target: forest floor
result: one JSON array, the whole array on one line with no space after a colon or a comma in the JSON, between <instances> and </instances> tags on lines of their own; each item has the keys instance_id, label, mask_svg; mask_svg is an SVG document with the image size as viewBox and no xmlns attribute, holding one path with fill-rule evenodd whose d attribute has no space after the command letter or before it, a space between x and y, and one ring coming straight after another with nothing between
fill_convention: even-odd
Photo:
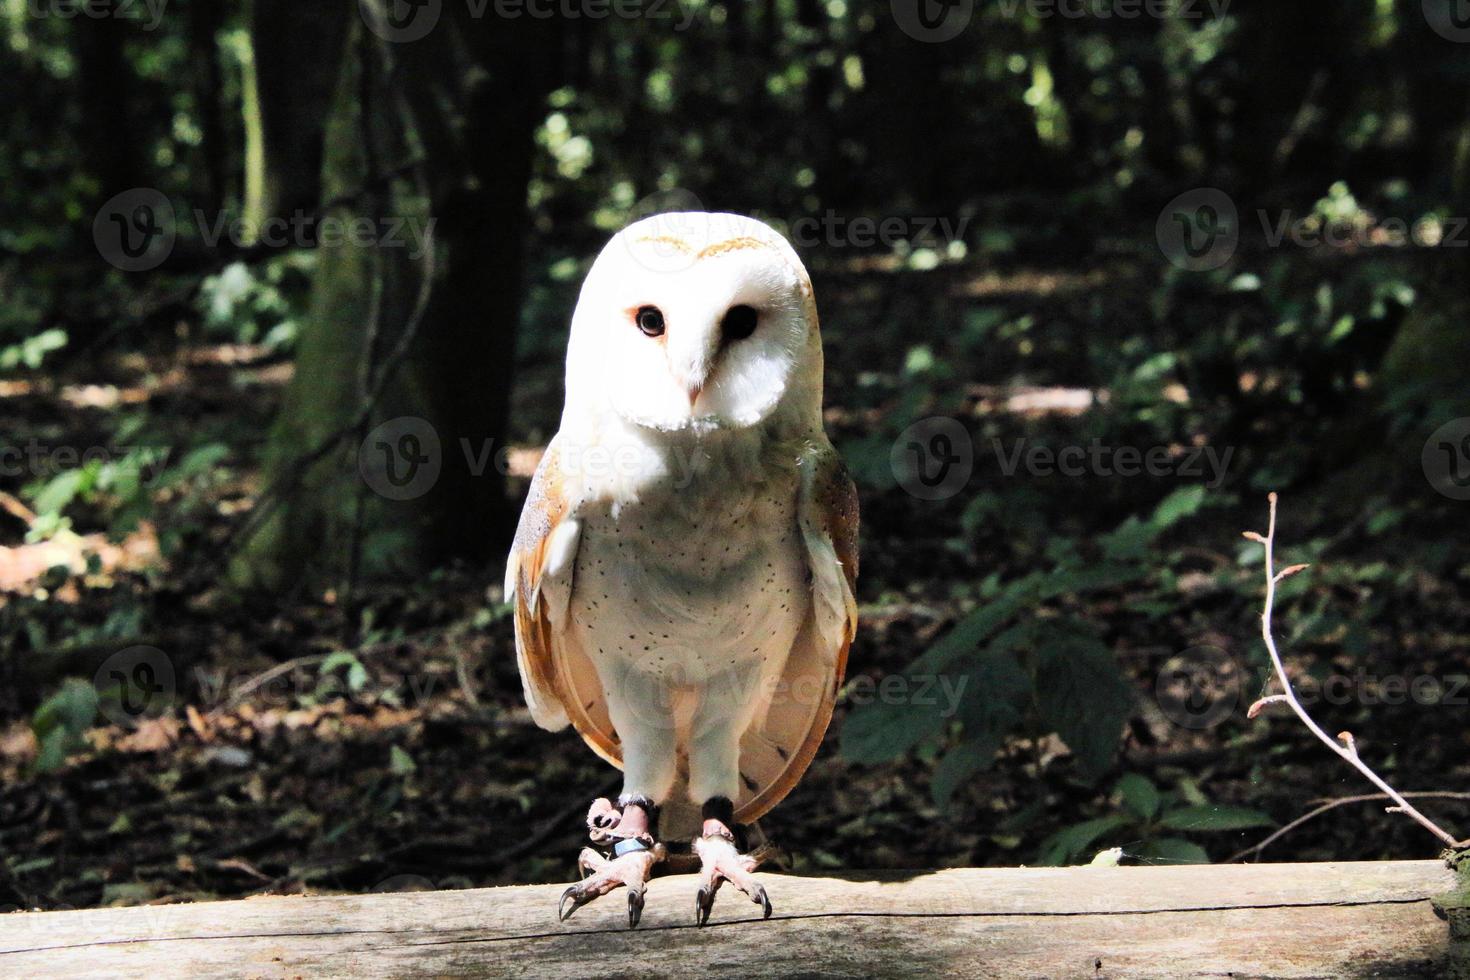
<instances>
[{"instance_id":1,"label":"forest floor","mask_svg":"<svg viewBox=\"0 0 1470 980\"><path fill-rule=\"evenodd\" d=\"M198 432L248 432L186 521L145 522L119 543L108 540L105 515L77 515L84 549L103 553L77 575L47 571L67 556L24 541L25 513L0 513L0 608L7 631L0 706L0 907L62 908L284 893L570 881L589 800L616 791L616 775L573 735L536 729L522 703L510 624L499 601L500 567L461 567L357 596L362 616L349 621L335 595L237 601L193 573L259 490L255 461L290 366L258 348L204 340L185 322L181 335L142 355L77 357L50 380L0 382L7 441L110 446L121 409L143 410L186 443ZM1265 524L1265 497L1237 474L1157 559L1167 581L1101 591L1068 602L1068 612L1095 625L1136 687L1138 703L1111 775L1094 784L1079 779L1067 748L1054 734L1009 738L996 761L940 807L931 799L932 750L881 766L844 762L838 744L844 717L875 681L900 671L974 604L973 585L994 572L1004 581L1033 570L1052 537L1090 538L1141 512L1188 478L1004 476L987 445L1044 433L1087 446L1106 403L1106 378L1086 368L1102 324L1134 318L1155 286L1137 266L1116 258L1089 270L943 268L893 288L888 273L834 271L818 276L827 351L829 428L854 465L863 499L861 626L837 717L805 780L762 824L796 871L1034 864L1043 841L1059 831L1118 811L1117 775L1136 772L1178 798L1254 807L1284 825L1323 799L1370 789L1283 712L1246 720L1244 708L1262 692L1258 629L1260 573L1238 533ZM1320 481L1283 500L1282 561L1311 538L1315 561L1351 570L1295 592L1277 616L1294 668L1304 673L1451 678L1469 672L1470 587L1464 567L1444 573L1417 568L1412 551L1353 522L1372 501L1342 502ZM1361 748L1404 791L1470 787L1469 689L1434 703L1323 703L1318 710L1328 731L1354 730ZM66 676L89 679L107 654L139 644L163 650L176 673L170 711L136 726L100 722L61 768L38 773L32 713ZM931 503L883 481L895 421L952 413L986 436L974 486L996 495L993 520L975 519L970 493ZM1436 843L1406 820L1370 803L1340 807L1293 832L1264 854L1269 861L1433 857ZM1239 667L1238 704L1211 727L1181 727L1159 710L1159 678L1183 650L1219 648ZM560 343L554 335L527 349L516 397L517 444L531 460L553 430L560 403ZM916 296L1009 316L993 344L919 343L963 329ZM1270 827L1195 835L1217 862L1265 838ZM1470 833L1470 800L1426 801L1448 826ZM1144 826L1097 840L1132 851L1158 828ZM159 561L157 534L182 534L171 561ZM1304 633L1293 624L1307 617L1336 623ZM12 500L26 481L0 478ZM934 315L933 330L904 326ZM524 493L525 465L509 490Z\"/></svg>"}]
</instances>

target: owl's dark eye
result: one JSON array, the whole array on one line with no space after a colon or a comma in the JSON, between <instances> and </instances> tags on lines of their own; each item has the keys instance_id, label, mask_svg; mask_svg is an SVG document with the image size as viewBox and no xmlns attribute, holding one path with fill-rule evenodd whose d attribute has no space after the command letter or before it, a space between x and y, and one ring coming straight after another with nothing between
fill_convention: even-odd
<instances>
[{"instance_id":1,"label":"owl's dark eye","mask_svg":"<svg viewBox=\"0 0 1470 980\"><path fill-rule=\"evenodd\" d=\"M644 335L651 337L661 336L665 330L665 324L663 315L657 307L651 306L643 306L638 309L635 315L635 322Z\"/></svg>"},{"instance_id":2,"label":"owl's dark eye","mask_svg":"<svg viewBox=\"0 0 1470 980\"><path fill-rule=\"evenodd\" d=\"M758 312L753 308L747 305L738 305L733 307L726 313L721 325L722 337L726 342L740 340L750 337L755 330L758 322Z\"/></svg>"}]
</instances>

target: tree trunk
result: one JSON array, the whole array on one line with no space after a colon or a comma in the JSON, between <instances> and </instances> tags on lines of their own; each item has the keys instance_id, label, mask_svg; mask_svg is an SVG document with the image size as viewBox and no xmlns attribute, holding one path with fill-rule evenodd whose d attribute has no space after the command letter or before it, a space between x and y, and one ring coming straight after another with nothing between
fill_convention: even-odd
<instances>
[{"instance_id":1,"label":"tree trunk","mask_svg":"<svg viewBox=\"0 0 1470 980\"><path fill-rule=\"evenodd\" d=\"M124 48L134 25L123 17L105 17L88 23L71 32L77 64L78 97L83 123L80 135L91 169L99 181L102 201L123 191L146 185L147 179L131 108L131 97L134 76Z\"/></svg>"},{"instance_id":2,"label":"tree trunk","mask_svg":"<svg viewBox=\"0 0 1470 980\"><path fill-rule=\"evenodd\" d=\"M254 103L258 111L263 160L259 195L252 218L286 217L314 212L322 200L323 145L320 136L322 122L330 106L339 74L337 53L342 51L348 25L359 19L357 0L303 3L292 0L252 0L251 33L254 62Z\"/></svg>"},{"instance_id":3,"label":"tree trunk","mask_svg":"<svg viewBox=\"0 0 1470 980\"><path fill-rule=\"evenodd\" d=\"M217 38L224 22L225 4L222 0L192 0L188 8L188 35L194 99L201 132L199 179L197 188L209 213L214 214L224 209L229 194L229 149L224 123L222 96L223 74Z\"/></svg>"},{"instance_id":4,"label":"tree trunk","mask_svg":"<svg viewBox=\"0 0 1470 980\"><path fill-rule=\"evenodd\" d=\"M555 26L473 19L447 4L439 26L421 41L387 45L354 22L327 127L323 187L327 200L350 201L331 216L376 221L380 230L401 222L409 247L333 245L320 246L311 317L299 348L296 371L267 450L268 486L293 487L232 564L237 583L279 589L301 581L315 587L356 580L416 574L450 557L484 558L508 539L510 508L492 458L505 434L523 275L527 183L534 152L533 137L557 63ZM356 420L372 377L384 369L416 311L420 287L433 272L420 326L367 422L318 463L302 468L299 460ZM428 228L433 221L433 269L418 255L412 228ZM389 77L383 55L398 62ZM411 157L421 162L409 171L401 165Z\"/></svg>"}]
</instances>

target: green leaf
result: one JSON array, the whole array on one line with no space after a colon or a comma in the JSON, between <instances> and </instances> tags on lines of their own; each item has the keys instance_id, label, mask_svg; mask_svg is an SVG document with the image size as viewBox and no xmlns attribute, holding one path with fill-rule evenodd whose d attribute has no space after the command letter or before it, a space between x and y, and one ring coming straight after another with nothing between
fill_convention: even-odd
<instances>
[{"instance_id":1,"label":"green leaf","mask_svg":"<svg viewBox=\"0 0 1470 980\"><path fill-rule=\"evenodd\" d=\"M85 733L95 718L98 705L98 695L93 685L75 678L66 680L59 691L43 702L33 715L32 728L39 744L35 767L38 772L50 772L60 768L69 754L81 747Z\"/></svg>"},{"instance_id":2,"label":"green leaf","mask_svg":"<svg viewBox=\"0 0 1470 980\"><path fill-rule=\"evenodd\" d=\"M1038 650L1035 684L1037 706L1043 720L1061 736L1071 750L1085 779L1096 780L1107 770L1132 707L1132 691L1108 648L1093 638L1065 637Z\"/></svg>"},{"instance_id":3,"label":"green leaf","mask_svg":"<svg viewBox=\"0 0 1470 980\"><path fill-rule=\"evenodd\" d=\"M914 675L942 673L957 660L971 653L1025 610L1055 597L1115 587L1144 577L1148 570L1140 566L1111 563L1104 563L1086 568L1058 567L1046 573L1035 572L1004 585L993 600L979 607L965 617L909 666L907 673Z\"/></svg>"},{"instance_id":4,"label":"green leaf","mask_svg":"<svg viewBox=\"0 0 1470 980\"><path fill-rule=\"evenodd\" d=\"M60 473L46 483L33 500L33 508L39 515L58 514L66 508L81 491L88 474L83 468L73 468Z\"/></svg>"},{"instance_id":5,"label":"green leaf","mask_svg":"<svg viewBox=\"0 0 1470 980\"><path fill-rule=\"evenodd\" d=\"M179 477L185 479L204 473L228 457L230 451L228 446L222 443L210 443L194 449L186 455L177 468Z\"/></svg>"},{"instance_id":6,"label":"green leaf","mask_svg":"<svg viewBox=\"0 0 1470 980\"><path fill-rule=\"evenodd\" d=\"M1135 516L1131 516L1113 531L1101 536L1099 542L1106 557L1112 561L1137 561L1143 558L1156 535L1150 525L1140 520Z\"/></svg>"},{"instance_id":7,"label":"green leaf","mask_svg":"<svg viewBox=\"0 0 1470 980\"><path fill-rule=\"evenodd\" d=\"M1166 813L1160 821L1161 825L1170 829L1188 832L1219 831L1230 831L1274 826L1274 821L1267 815L1259 811L1245 808L1209 805L1180 808Z\"/></svg>"},{"instance_id":8,"label":"green leaf","mask_svg":"<svg viewBox=\"0 0 1470 980\"><path fill-rule=\"evenodd\" d=\"M943 731L947 720L936 710L925 709L917 710L913 704L875 701L853 711L843 724L840 737L841 757L850 762L868 764L886 762L900 757L916 746Z\"/></svg>"},{"instance_id":9,"label":"green leaf","mask_svg":"<svg viewBox=\"0 0 1470 980\"><path fill-rule=\"evenodd\" d=\"M1181 520L1198 512L1204 503L1206 491L1204 486L1190 486L1176 490L1158 504L1149 522L1156 532L1161 532L1170 528Z\"/></svg>"},{"instance_id":10,"label":"green leaf","mask_svg":"<svg viewBox=\"0 0 1470 980\"><path fill-rule=\"evenodd\" d=\"M1128 773L1119 779L1115 789L1121 796L1125 805L1144 820L1152 820L1158 812L1161 800L1159 790L1150 780L1140 774Z\"/></svg>"},{"instance_id":11,"label":"green leaf","mask_svg":"<svg viewBox=\"0 0 1470 980\"><path fill-rule=\"evenodd\" d=\"M962 703L961 716L967 737L1000 739L1020 722L1032 692L1032 681L1013 654L1004 648L986 650L978 657L966 680L966 695Z\"/></svg>"},{"instance_id":12,"label":"green leaf","mask_svg":"<svg viewBox=\"0 0 1470 980\"><path fill-rule=\"evenodd\" d=\"M417 767L411 756L404 749L394 744L390 749L390 760L389 769L393 775L406 776L415 772Z\"/></svg>"},{"instance_id":13,"label":"green leaf","mask_svg":"<svg viewBox=\"0 0 1470 980\"><path fill-rule=\"evenodd\" d=\"M965 741L946 753L934 770L931 783L931 794L936 805L947 809L956 790L978 773L988 768L992 763L997 745L982 738Z\"/></svg>"},{"instance_id":14,"label":"green leaf","mask_svg":"<svg viewBox=\"0 0 1470 980\"><path fill-rule=\"evenodd\" d=\"M1127 826L1130 822L1120 815L1110 815L1070 826L1048 837L1041 846L1036 863L1045 866L1062 866L1087 850L1099 839L1108 834Z\"/></svg>"},{"instance_id":15,"label":"green leaf","mask_svg":"<svg viewBox=\"0 0 1470 980\"><path fill-rule=\"evenodd\" d=\"M965 677L964 693L960 713L964 729L965 741L943 757L934 774L931 790L935 803L945 808L957 788L977 773L989 768L1006 735L1020 723L1031 695L1031 681L1012 653L993 647L979 656L973 668Z\"/></svg>"},{"instance_id":16,"label":"green leaf","mask_svg":"<svg viewBox=\"0 0 1470 980\"><path fill-rule=\"evenodd\" d=\"M1196 513L1204 505L1205 489L1202 485L1177 489L1157 505L1152 515L1146 521L1132 515L1112 532L1100 537L1100 542L1108 559L1123 562L1137 561L1146 555L1147 550L1160 535L1183 519Z\"/></svg>"},{"instance_id":17,"label":"green leaf","mask_svg":"<svg viewBox=\"0 0 1470 980\"><path fill-rule=\"evenodd\" d=\"M1209 858L1203 848L1191 842L1176 838L1163 838L1144 843L1135 854L1146 863L1155 864L1209 864Z\"/></svg>"},{"instance_id":18,"label":"green leaf","mask_svg":"<svg viewBox=\"0 0 1470 980\"><path fill-rule=\"evenodd\" d=\"M344 666L349 668L360 663L355 654L349 651L337 651L327 656L318 669L319 676L329 674Z\"/></svg>"},{"instance_id":19,"label":"green leaf","mask_svg":"<svg viewBox=\"0 0 1470 980\"><path fill-rule=\"evenodd\" d=\"M1042 577L1034 596L1034 601L1043 601L1063 595L1070 595L1118 587L1147 576L1148 569L1138 565L1107 562L1082 568L1059 567Z\"/></svg>"},{"instance_id":20,"label":"green leaf","mask_svg":"<svg viewBox=\"0 0 1470 980\"><path fill-rule=\"evenodd\" d=\"M975 651L979 644L994 634L1031 602L1031 590L1040 577L1034 573L1005 587L996 599L979 607L957 623L949 632L935 643L908 668L909 674L937 674L943 672L957 660Z\"/></svg>"}]
</instances>

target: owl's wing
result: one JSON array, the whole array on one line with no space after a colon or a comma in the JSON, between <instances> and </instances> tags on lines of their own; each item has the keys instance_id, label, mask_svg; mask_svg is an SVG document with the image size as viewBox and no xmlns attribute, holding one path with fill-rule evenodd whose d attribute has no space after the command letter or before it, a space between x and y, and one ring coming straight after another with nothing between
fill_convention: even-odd
<instances>
[{"instance_id":1,"label":"owl's wing","mask_svg":"<svg viewBox=\"0 0 1470 980\"><path fill-rule=\"evenodd\" d=\"M812 453L806 460L798 506L798 516L812 576L813 596L818 631L834 662L845 664L845 653L856 631L857 613L855 593L858 570L859 507L856 489L838 453L828 444ZM836 680L840 684L842 666Z\"/></svg>"},{"instance_id":2,"label":"owl's wing","mask_svg":"<svg viewBox=\"0 0 1470 980\"><path fill-rule=\"evenodd\" d=\"M859 512L856 490L837 451L826 443L814 448L802 461L797 515L811 578L811 611L798 634L770 702L742 738L740 770L744 785L735 816L742 822L751 822L770 810L795 786L812 760L826 732L845 673L848 652L856 632Z\"/></svg>"},{"instance_id":3,"label":"owl's wing","mask_svg":"<svg viewBox=\"0 0 1470 980\"><path fill-rule=\"evenodd\" d=\"M563 698L564 685L558 676L556 648L567 621L580 529L575 513L575 503L566 492L557 444L554 438L536 469L507 563L505 585L506 601L513 605L517 658L527 704L537 725L553 731L565 728L569 721Z\"/></svg>"}]
</instances>

